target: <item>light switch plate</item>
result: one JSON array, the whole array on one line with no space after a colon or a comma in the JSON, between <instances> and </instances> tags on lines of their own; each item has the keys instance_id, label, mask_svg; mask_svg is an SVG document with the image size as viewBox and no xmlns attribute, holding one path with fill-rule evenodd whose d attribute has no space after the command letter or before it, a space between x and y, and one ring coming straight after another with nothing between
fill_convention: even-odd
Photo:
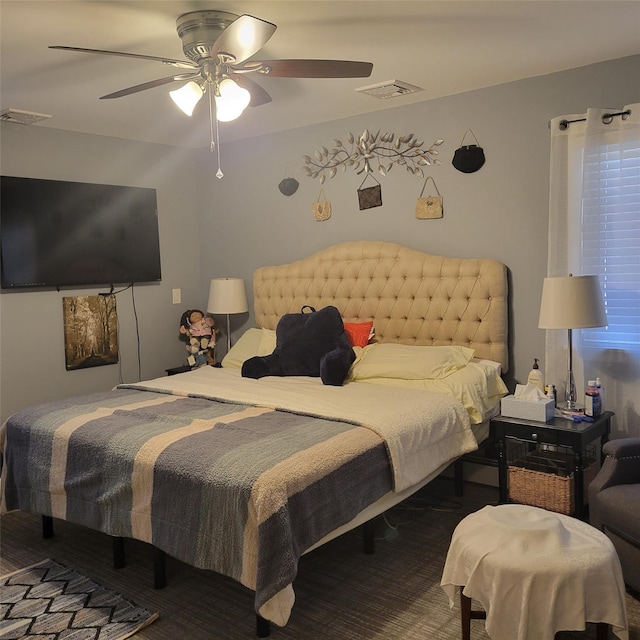
<instances>
[{"instance_id":1,"label":"light switch plate","mask_svg":"<svg viewBox=\"0 0 640 640\"><path fill-rule=\"evenodd\" d=\"M172 303L175 304L181 304L181 289L179 288L175 288L173 289L172 290Z\"/></svg>"}]
</instances>

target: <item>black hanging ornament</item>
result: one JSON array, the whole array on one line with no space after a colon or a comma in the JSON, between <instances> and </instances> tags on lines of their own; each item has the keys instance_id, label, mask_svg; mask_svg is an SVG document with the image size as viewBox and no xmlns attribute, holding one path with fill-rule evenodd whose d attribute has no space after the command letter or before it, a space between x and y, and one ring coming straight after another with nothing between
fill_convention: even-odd
<instances>
[{"instance_id":1,"label":"black hanging ornament","mask_svg":"<svg viewBox=\"0 0 640 640\"><path fill-rule=\"evenodd\" d=\"M281 193L286 196L290 196L294 194L297 190L299 186L299 182L294 178L285 178L279 183L278 187Z\"/></svg>"}]
</instances>

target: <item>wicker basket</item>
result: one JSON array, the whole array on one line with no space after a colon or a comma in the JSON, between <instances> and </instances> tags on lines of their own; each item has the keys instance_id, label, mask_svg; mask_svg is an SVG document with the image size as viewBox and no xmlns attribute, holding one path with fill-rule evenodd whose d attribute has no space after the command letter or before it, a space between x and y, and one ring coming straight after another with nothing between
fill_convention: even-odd
<instances>
[{"instance_id":1,"label":"wicker basket","mask_svg":"<svg viewBox=\"0 0 640 640\"><path fill-rule=\"evenodd\" d=\"M572 516L575 511L575 500L573 462L573 453L569 450L541 450L529 451L526 444L517 451L513 462L508 463L509 498L517 502ZM584 487L583 496L584 502L588 502L588 487L598 473L598 466L595 459L595 447L588 447L583 475Z\"/></svg>"}]
</instances>

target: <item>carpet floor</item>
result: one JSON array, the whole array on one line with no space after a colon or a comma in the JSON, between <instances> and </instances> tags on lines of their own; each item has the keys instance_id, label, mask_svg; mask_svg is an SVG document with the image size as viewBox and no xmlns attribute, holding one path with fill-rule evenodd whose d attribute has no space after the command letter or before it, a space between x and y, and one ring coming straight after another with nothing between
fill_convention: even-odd
<instances>
[{"instance_id":1,"label":"carpet floor","mask_svg":"<svg viewBox=\"0 0 640 640\"><path fill-rule=\"evenodd\" d=\"M362 538L360 532L351 532L302 557L295 585L296 602L288 625L284 628L272 627L272 640L457 640L461 637L459 603L452 610L439 584L452 532L462 518L487 504L496 504L499 496L496 488L466 482L464 498L453 497L453 481L447 478L438 478L413 497L403 510L398 508L376 522L377 539L375 555L365 555L362 551ZM0 576L48 558L53 558L130 599L140 606L159 613L159 619L133 636L136 640L244 640L255 638L255 617L253 613L253 594L237 583L222 576L193 568L171 558L167 559L168 586L154 591L151 547L134 541L126 541L127 565L120 570L113 569L111 540L108 536L60 521L54 521L55 535L49 539L42 539L40 516L13 511L2 517ZM627 593L627 606L630 624L630 640L640 640L640 602ZM588 640L596 638L595 626L589 624L585 632L562 632L559 640ZM472 640L488 640L483 621L472 621Z\"/></svg>"}]
</instances>

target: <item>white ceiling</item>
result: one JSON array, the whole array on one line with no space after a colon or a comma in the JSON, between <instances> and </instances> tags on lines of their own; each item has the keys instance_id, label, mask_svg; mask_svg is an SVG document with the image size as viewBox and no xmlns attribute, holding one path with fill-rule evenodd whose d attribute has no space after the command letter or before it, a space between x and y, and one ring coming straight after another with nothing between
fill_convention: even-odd
<instances>
[{"instance_id":1,"label":"white ceiling","mask_svg":"<svg viewBox=\"0 0 640 640\"><path fill-rule=\"evenodd\" d=\"M238 121L220 125L222 141L270 133L430 99L640 53L640 0L582 0L422 1L384 0L194 1L0 0L0 110L13 108L52 115L51 119L33 125L190 147L208 146L208 115L204 99L191 120L178 111L169 98L168 90L181 86L177 83L113 100L98 100L101 95L169 75L177 70L156 62L47 49L49 44L114 50L183 59L183 52L175 27L176 17L186 11L212 9L250 14L278 25L278 30L256 58L322 58L371 61L374 66L370 79L293 79L257 77L257 81L271 94L274 102L246 110ZM383 101L355 92L354 88L395 79L423 87L423 92Z\"/></svg>"}]
</instances>

